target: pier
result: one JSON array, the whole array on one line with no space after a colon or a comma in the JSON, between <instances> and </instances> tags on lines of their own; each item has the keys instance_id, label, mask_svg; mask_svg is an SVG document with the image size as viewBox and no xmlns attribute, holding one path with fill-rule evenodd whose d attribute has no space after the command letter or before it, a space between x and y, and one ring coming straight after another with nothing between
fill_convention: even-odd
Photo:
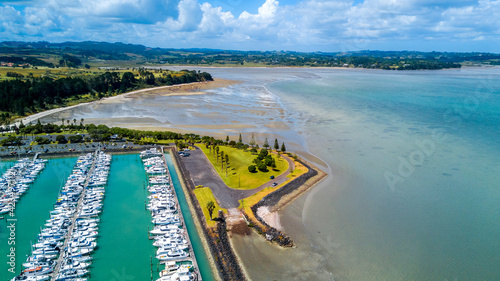
<instances>
[{"instance_id":1,"label":"pier","mask_svg":"<svg viewBox=\"0 0 500 281\"><path fill-rule=\"evenodd\" d=\"M64 243L60 252L63 252L63 254L60 254L56 262L56 265L53 272L50 275L50 281L56 281L58 275L63 261L65 258L64 249L66 249L73 233L76 223L76 221L83 205L83 201L85 197L86 188L88 185L90 179L95 168L95 165L98 158L98 151L96 151L93 158L91 168L88 170L86 178L84 183L82 192L79 199L76 210L72 218L71 223L68 229L68 231L64 239Z\"/></svg>"},{"instance_id":2,"label":"pier","mask_svg":"<svg viewBox=\"0 0 500 281\"><path fill-rule=\"evenodd\" d=\"M168 167L164 152L164 148L162 145L161 150L161 157L164 166L166 170L166 174L168 177L170 184L172 194L173 192L175 202L178 208L178 213L181 223L182 227L185 231L185 238L188 243L189 254L189 258L183 258L171 260L168 261L180 262L183 261L191 261L194 268L195 268L195 272L197 276L196 280L201 281L202 279L200 272L200 268L199 268L189 235L187 230L185 221L180 206L177 194L174 187ZM164 264L168 262L165 261L161 261L160 264ZM148 185L149 183L149 174L148 176Z\"/></svg>"}]
</instances>

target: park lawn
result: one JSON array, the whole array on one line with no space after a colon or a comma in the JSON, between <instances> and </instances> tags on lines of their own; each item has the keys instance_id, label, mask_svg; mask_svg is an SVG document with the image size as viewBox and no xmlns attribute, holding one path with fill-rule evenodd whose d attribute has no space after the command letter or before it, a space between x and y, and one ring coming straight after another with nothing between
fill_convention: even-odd
<instances>
[{"instance_id":1,"label":"park lawn","mask_svg":"<svg viewBox=\"0 0 500 281\"><path fill-rule=\"evenodd\" d=\"M249 165L254 165L253 161L258 155L253 155L250 151L246 151L226 146L219 146L219 149L229 156L229 164L226 177L226 166L222 170L220 159L218 164L216 158L202 143L197 146L201 148L222 179L229 187L237 189L252 189L260 186L269 181L271 175L277 176L286 171L289 167L288 162L282 158L280 158L273 154L277 167L273 169L269 167L269 171L265 172L258 171L255 173L251 173L247 170Z\"/></svg>"},{"instance_id":2,"label":"park lawn","mask_svg":"<svg viewBox=\"0 0 500 281\"><path fill-rule=\"evenodd\" d=\"M251 207L259 202L263 198L269 194L277 190L285 185L297 177L303 174L307 173L308 169L298 161L294 161L295 163L295 169L287 176L287 180L281 184L275 187L268 187L246 198L239 200L240 204L238 209L243 209L246 215L255 223L261 224L255 217L253 211L252 213ZM262 224L261 227L265 227Z\"/></svg>"},{"instance_id":3,"label":"park lawn","mask_svg":"<svg viewBox=\"0 0 500 281\"><path fill-rule=\"evenodd\" d=\"M206 207L208 202L213 201L215 205L215 209L214 209L212 214L212 218L216 218L218 215L219 210L221 210L226 214L227 214L227 210L223 208L220 207L210 188L208 187L201 187L203 188L198 188L194 189L194 193L197 199L205 217L208 227L215 227L216 225L216 221L210 219L209 213L207 208Z\"/></svg>"}]
</instances>

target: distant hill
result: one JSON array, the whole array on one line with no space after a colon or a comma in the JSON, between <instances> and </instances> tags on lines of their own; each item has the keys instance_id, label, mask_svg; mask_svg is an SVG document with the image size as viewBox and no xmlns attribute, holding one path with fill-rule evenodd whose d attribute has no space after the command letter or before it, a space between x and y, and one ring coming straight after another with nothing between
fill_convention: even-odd
<instances>
[{"instance_id":1,"label":"distant hill","mask_svg":"<svg viewBox=\"0 0 500 281\"><path fill-rule=\"evenodd\" d=\"M248 51L201 49L196 48L188 49L153 48L135 44L96 42L91 41L77 42L52 43L42 41L34 42L5 41L0 43L0 57L31 57L56 65L63 55L70 55L78 57L84 63L96 61L128 61L136 63L213 66L221 65L226 66L283 66L332 67L346 67L388 69L402 70L458 68L463 65L476 64L496 65L500 64L500 54L486 53L425 52L411 51L371 51L333 52L303 52L281 51Z\"/></svg>"}]
</instances>

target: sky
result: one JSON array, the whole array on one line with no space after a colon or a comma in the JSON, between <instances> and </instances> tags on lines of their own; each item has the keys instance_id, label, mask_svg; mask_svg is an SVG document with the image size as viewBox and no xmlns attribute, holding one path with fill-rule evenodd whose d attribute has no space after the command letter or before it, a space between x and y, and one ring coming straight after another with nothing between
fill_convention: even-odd
<instances>
[{"instance_id":1,"label":"sky","mask_svg":"<svg viewBox=\"0 0 500 281\"><path fill-rule=\"evenodd\" d=\"M77 41L98 41L140 44L151 47L178 48L202 48L244 50L322 51L327 52L366 50L409 50L422 51L491 52L500 53L500 0L329 0L148 0L12 0L0 1L0 41L45 41L54 42Z\"/></svg>"}]
</instances>

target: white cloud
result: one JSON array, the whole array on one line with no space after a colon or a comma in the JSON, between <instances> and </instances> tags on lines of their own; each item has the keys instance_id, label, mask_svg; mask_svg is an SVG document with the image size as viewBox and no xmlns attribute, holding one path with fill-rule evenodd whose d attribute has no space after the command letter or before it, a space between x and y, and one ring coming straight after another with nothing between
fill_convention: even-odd
<instances>
[{"instance_id":1,"label":"white cloud","mask_svg":"<svg viewBox=\"0 0 500 281\"><path fill-rule=\"evenodd\" d=\"M49 0L25 2L26 7L0 5L0 35L2 40L87 40L120 41L168 47L196 47L250 49L335 50L368 49L382 42L398 42L401 47L408 41L408 49L414 48L414 42L431 45L440 40L476 41L497 43L500 35L500 0L483 0L478 2L471 0L368 0L354 5L352 0L302 0L293 5L281 5L277 0L265 0L258 8L256 13L244 12L235 17L230 11L225 11L213 0Z\"/></svg>"}]
</instances>

